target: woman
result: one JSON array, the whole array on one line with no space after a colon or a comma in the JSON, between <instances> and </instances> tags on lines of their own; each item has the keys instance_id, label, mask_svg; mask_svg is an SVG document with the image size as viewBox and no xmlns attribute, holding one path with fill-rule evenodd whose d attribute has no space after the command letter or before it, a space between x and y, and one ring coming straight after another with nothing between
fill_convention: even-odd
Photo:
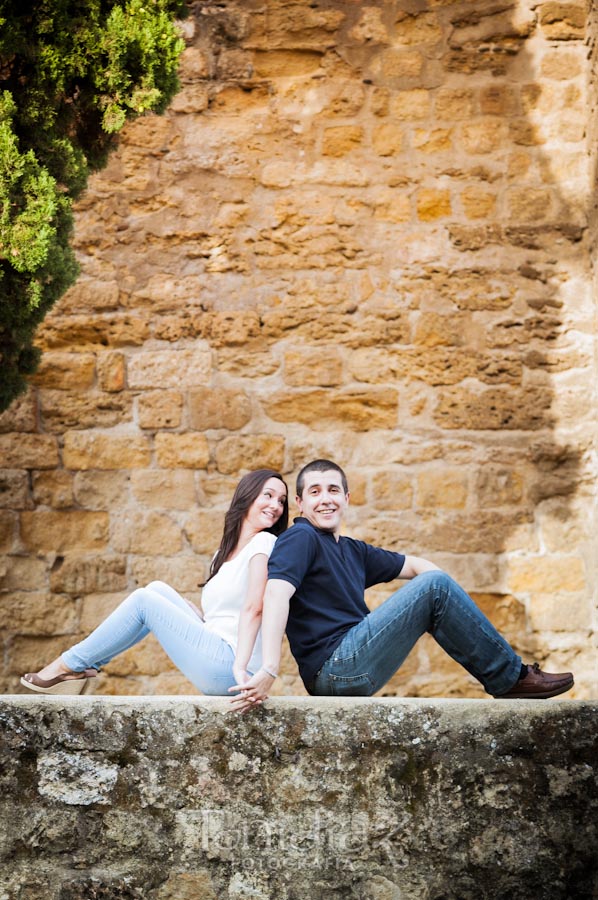
<instances>
[{"instance_id":1,"label":"woman","mask_svg":"<svg viewBox=\"0 0 598 900\"><path fill-rule=\"evenodd\" d=\"M226 515L221 544L212 561L209 576L202 593L203 620L196 608L165 583L155 582L136 590L86 638L37 673L27 673L20 682L31 691L58 694L82 694L91 678L116 655L133 646L151 632L184 675L204 694L223 695L233 684L242 684L261 667L261 645L259 633L263 595L267 578L267 561L278 535L287 528L288 520L287 487L281 475L269 469L261 469L244 476L238 484ZM245 705L242 696L238 702L238 709Z\"/></svg>"}]
</instances>

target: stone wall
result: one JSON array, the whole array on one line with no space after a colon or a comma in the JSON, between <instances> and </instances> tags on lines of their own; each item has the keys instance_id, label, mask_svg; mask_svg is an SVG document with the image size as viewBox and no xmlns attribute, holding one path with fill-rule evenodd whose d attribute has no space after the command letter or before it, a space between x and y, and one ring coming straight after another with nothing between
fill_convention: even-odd
<instances>
[{"instance_id":1,"label":"stone wall","mask_svg":"<svg viewBox=\"0 0 598 900\"><path fill-rule=\"evenodd\" d=\"M246 718L227 712L226 700L61 698L7 697L0 702L0 767L3 800L0 815L0 896L5 900L272 900L462 900L507 898L514 900L587 900L598 891L597 833L598 809L598 705L594 702L538 702L276 699Z\"/></svg>"},{"instance_id":2,"label":"stone wall","mask_svg":"<svg viewBox=\"0 0 598 900\"><path fill-rule=\"evenodd\" d=\"M585 2L454 2L450 0L194 3L183 28L188 43L181 69L183 88L165 117L145 117L126 127L119 150L78 204L76 238L82 277L39 329L44 361L29 393L0 418L3 667L0 688L13 691L21 672L36 667L92 628L129 589L159 577L197 601L225 508L240 472L266 463L293 477L307 458L330 455L347 468L353 496L347 531L367 540L432 558L463 583L521 652L553 669L574 668L579 698L596 691L596 309L591 262L594 225L588 215L595 182L595 76L589 51L597 26ZM103 693L193 692L151 640L112 663L96 688ZM401 695L477 696L479 687L423 640L387 691ZM294 663L287 657L278 691L301 693ZM389 591L371 591L373 605Z\"/></svg>"}]
</instances>

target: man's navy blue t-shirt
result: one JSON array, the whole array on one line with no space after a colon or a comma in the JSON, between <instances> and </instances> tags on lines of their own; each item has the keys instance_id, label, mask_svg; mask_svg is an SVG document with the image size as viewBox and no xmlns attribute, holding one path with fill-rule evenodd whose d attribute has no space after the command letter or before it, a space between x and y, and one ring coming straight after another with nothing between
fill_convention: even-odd
<instances>
[{"instance_id":1,"label":"man's navy blue t-shirt","mask_svg":"<svg viewBox=\"0 0 598 900\"><path fill-rule=\"evenodd\" d=\"M364 601L364 589L376 584L393 580L401 573L405 559L404 555L372 546L362 541L342 536L337 541L332 533L318 529L305 518L299 516L291 528L278 537L268 563L268 578L284 580L296 589L290 603L290 611L286 632L303 681L308 684L330 656L348 630L363 620L370 613Z\"/></svg>"}]
</instances>

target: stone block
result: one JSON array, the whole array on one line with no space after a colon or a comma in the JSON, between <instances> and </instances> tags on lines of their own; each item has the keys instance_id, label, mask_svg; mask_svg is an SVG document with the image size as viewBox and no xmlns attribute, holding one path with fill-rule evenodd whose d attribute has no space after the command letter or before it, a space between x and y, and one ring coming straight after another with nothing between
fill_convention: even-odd
<instances>
[{"instance_id":1,"label":"stone block","mask_svg":"<svg viewBox=\"0 0 598 900\"><path fill-rule=\"evenodd\" d=\"M15 548L17 533L18 516L16 512L9 510L4 510L0 509L0 553L11 553Z\"/></svg>"},{"instance_id":2,"label":"stone block","mask_svg":"<svg viewBox=\"0 0 598 900\"><path fill-rule=\"evenodd\" d=\"M431 222L451 215L451 202L450 191L446 189L423 188L417 191L416 200L417 215L420 221L425 222Z\"/></svg>"},{"instance_id":3,"label":"stone block","mask_svg":"<svg viewBox=\"0 0 598 900\"><path fill-rule=\"evenodd\" d=\"M552 193L549 189L513 188L507 192L507 199L509 211L509 217L511 222L535 223L546 220L551 214L553 207L553 200Z\"/></svg>"},{"instance_id":4,"label":"stone block","mask_svg":"<svg viewBox=\"0 0 598 900\"><path fill-rule=\"evenodd\" d=\"M82 510L58 511L37 509L31 512L27 511L20 513L20 526L21 540L28 551L47 553L77 550L98 550L107 546L109 518L108 513Z\"/></svg>"},{"instance_id":5,"label":"stone block","mask_svg":"<svg viewBox=\"0 0 598 900\"><path fill-rule=\"evenodd\" d=\"M509 116L516 115L520 110L518 91L509 85L503 84L490 84L481 88L479 94L479 102L482 115L489 116Z\"/></svg>"},{"instance_id":6,"label":"stone block","mask_svg":"<svg viewBox=\"0 0 598 900\"><path fill-rule=\"evenodd\" d=\"M279 367L279 362L270 350L244 351L240 348L221 348L217 354L217 366L218 370L229 374L246 378L258 378L268 375L272 375Z\"/></svg>"},{"instance_id":7,"label":"stone block","mask_svg":"<svg viewBox=\"0 0 598 900\"><path fill-rule=\"evenodd\" d=\"M214 511L211 522L209 533L206 537L206 543L209 537L213 539L213 543L205 556L199 556L197 552L180 554L176 557L156 556L137 556L129 561L130 575L136 587L143 587L154 581L163 581L170 585L180 594L191 599L200 591L199 585L206 580L208 569L208 563L217 548L220 539L215 526L216 520L223 524L223 516L221 511ZM190 540L186 523L183 530L185 535Z\"/></svg>"},{"instance_id":8,"label":"stone block","mask_svg":"<svg viewBox=\"0 0 598 900\"><path fill-rule=\"evenodd\" d=\"M396 23L393 35L393 44L398 45L412 45L419 46L423 44L436 43L442 39L442 32L439 20L435 12L423 12L413 13L401 11L396 14Z\"/></svg>"},{"instance_id":9,"label":"stone block","mask_svg":"<svg viewBox=\"0 0 598 900\"><path fill-rule=\"evenodd\" d=\"M310 390L300 393L275 392L266 399L263 404L265 413L274 421L301 423L320 431L341 426L359 431L365 431L377 428L395 428L397 424L398 402L398 391L389 389L336 391Z\"/></svg>"},{"instance_id":10,"label":"stone block","mask_svg":"<svg viewBox=\"0 0 598 900\"><path fill-rule=\"evenodd\" d=\"M376 55L370 64L370 71L378 84L387 84L398 87L404 86L401 82L405 79L416 79L421 75L424 61L422 56L417 50L388 48Z\"/></svg>"},{"instance_id":11,"label":"stone block","mask_svg":"<svg viewBox=\"0 0 598 900\"><path fill-rule=\"evenodd\" d=\"M124 557L111 554L103 554L68 553L63 556L57 556L52 565L50 575L50 586L54 592L81 596L96 592L125 590L127 584L126 569L126 561Z\"/></svg>"},{"instance_id":12,"label":"stone block","mask_svg":"<svg viewBox=\"0 0 598 900\"><path fill-rule=\"evenodd\" d=\"M440 87L436 93L435 97L434 106L437 119L452 121L464 120L468 120L472 118L477 110L476 94L473 90L464 88L450 88Z\"/></svg>"},{"instance_id":13,"label":"stone block","mask_svg":"<svg viewBox=\"0 0 598 900\"><path fill-rule=\"evenodd\" d=\"M208 108L210 98L208 85L188 83L182 89L173 99L170 105L170 110L176 113L187 114L201 113Z\"/></svg>"},{"instance_id":14,"label":"stone block","mask_svg":"<svg viewBox=\"0 0 598 900\"><path fill-rule=\"evenodd\" d=\"M60 298L55 310L62 315L76 313L88 314L97 311L117 310L119 302L119 283L114 280L96 280L82 275L75 284L71 286L64 296Z\"/></svg>"},{"instance_id":15,"label":"stone block","mask_svg":"<svg viewBox=\"0 0 598 900\"><path fill-rule=\"evenodd\" d=\"M163 468L182 468L205 469L209 463L210 453L206 437L202 434L189 432L181 434L169 433L156 433L155 441L156 459L159 466Z\"/></svg>"},{"instance_id":16,"label":"stone block","mask_svg":"<svg viewBox=\"0 0 598 900\"><path fill-rule=\"evenodd\" d=\"M110 593L106 592L98 593L87 593L82 597L81 604L80 630L87 635L102 623L117 607L125 598L125 592Z\"/></svg>"},{"instance_id":17,"label":"stone block","mask_svg":"<svg viewBox=\"0 0 598 900\"><path fill-rule=\"evenodd\" d=\"M188 386L202 385L209 381L212 365L211 350L198 348L193 349L142 351L128 359L127 374L129 387L138 389L159 388L179 388L182 383Z\"/></svg>"},{"instance_id":18,"label":"stone block","mask_svg":"<svg viewBox=\"0 0 598 900\"><path fill-rule=\"evenodd\" d=\"M468 494L468 475L460 470L443 467L441 471L421 471L417 476L417 491L416 508L464 510L467 504Z\"/></svg>"},{"instance_id":19,"label":"stone block","mask_svg":"<svg viewBox=\"0 0 598 900\"><path fill-rule=\"evenodd\" d=\"M583 2L568 3L564 2L543 2L539 10L539 20L542 32L547 40L583 40L585 35L587 16L587 5Z\"/></svg>"},{"instance_id":20,"label":"stone block","mask_svg":"<svg viewBox=\"0 0 598 900\"><path fill-rule=\"evenodd\" d=\"M15 509L30 509L33 505L29 484L28 472L22 470L2 469L0 472L0 508Z\"/></svg>"},{"instance_id":21,"label":"stone block","mask_svg":"<svg viewBox=\"0 0 598 900\"><path fill-rule=\"evenodd\" d=\"M245 348L249 341L260 336L261 332L260 315L255 311L244 311L218 312L211 316L207 335L213 347L240 347Z\"/></svg>"},{"instance_id":22,"label":"stone block","mask_svg":"<svg viewBox=\"0 0 598 900\"><path fill-rule=\"evenodd\" d=\"M188 82L200 79L205 79L210 77L210 59L207 53L197 47L187 46L181 55L179 75L182 81Z\"/></svg>"},{"instance_id":23,"label":"stone block","mask_svg":"<svg viewBox=\"0 0 598 900\"><path fill-rule=\"evenodd\" d=\"M442 427L450 429L459 428L491 430L535 430L545 426L549 421L552 397L551 392L538 388L530 388L524 394L499 388L489 388L478 393L465 388L455 387L440 391L433 419Z\"/></svg>"},{"instance_id":24,"label":"stone block","mask_svg":"<svg viewBox=\"0 0 598 900\"><path fill-rule=\"evenodd\" d=\"M541 60L540 67L540 73L543 78L561 81L570 80L582 74L584 53L571 50L564 51L560 48L550 48L545 51Z\"/></svg>"},{"instance_id":25,"label":"stone block","mask_svg":"<svg viewBox=\"0 0 598 900\"><path fill-rule=\"evenodd\" d=\"M461 126L462 144L467 153L478 155L493 153L504 147L508 134L508 124L500 118L489 117L485 119L470 122Z\"/></svg>"},{"instance_id":26,"label":"stone block","mask_svg":"<svg viewBox=\"0 0 598 900\"><path fill-rule=\"evenodd\" d=\"M4 556L0 560L0 591L39 591L48 589L48 566L45 559L39 559L28 556Z\"/></svg>"},{"instance_id":27,"label":"stone block","mask_svg":"<svg viewBox=\"0 0 598 900\"><path fill-rule=\"evenodd\" d=\"M524 497L525 476L523 472L511 467L485 465L477 474L475 482L475 492L479 505L484 508L505 506L510 507L521 503Z\"/></svg>"},{"instance_id":28,"label":"stone block","mask_svg":"<svg viewBox=\"0 0 598 900\"><path fill-rule=\"evenodd\" d=\"M36 430L37 424L37 409L36 396L34 390L30 388L27 392L17 397L5 411L0 414L0 433L11 432L32 432Z\"/></svg>"},{"instance_id":29,"label":"stone block","mask_svg":"<svg viewBox=\"0 0 598 900\"><path fill-rule=\"evenodd\" d=\"M91 509L111 509L128 504L130 475L126 472L112 471L83 471L75 474L73 485L74 495L77 502L81 507Z\"/></svg>"},{"instance_id":30,"label":"stone block","mask_svg":"<svg viewBox=\"0 0 598 900\"><path fill-rule=\"evenodd\" d=\"M375 126L372 132L372 146L375 152L381 156L393 156L401 152L403 141L403 130L401 126L393 122L384 122Z\"/></svg>"},{"instance_id":31,"label":"stone block","mask_svg":"<svg viewBox=\"0 0 598 900\"><path fill-rule=\"evenodd\" d=\"M119 392L123 390L125 386L125 362L124 355L118 351L107 351L97 355L96 367L97 371L98 386L102 391L111 392Z\"/></svg>"},{"instance_id":32,"label":"stone block","mask_svg":"<svg viewBox=\"0 0 598 900\"><path fill-rule=\"evenodd\" d=\"M307 50L290 50L255 51L253 55L253 68L255 77L268 79L283 78L312 75L320 68L322 58L321 53Z\"/></svg>"},{"instance_id":33,"label":"stone block","mask_svg":"<svg viewBox=\"0 0 598 900\"><path fill-rule=\"evenodd\" d=\"M287 384L298 387L309 385L327 387L337 386L343 382L343 365L341 356L336 348L326 348L326 350L321 349L293 350L286 352L284 358L284 380Z\"/></svg>"},{"instance_id":34,"label":"stone block","mask_svg":"<svg viewBox=\"0 0 598 900\"><path fill-rule=\"evenodd\" d=\"M189 469L158 470L154 469L134 470L131 474L131 487L133 495L140 504L156 508L175 509L188 509L196 503L196 492L193 472Z\"/></svg>"},{"instance_id":35,"label":"stone block","mask_svg":"<svg viewBox=\"0 0 598 900\"><path fill-rule=\"evenodd\" d=\"M74 353L55 351L46 351L43 355L37 373L29 379L34 385L47 388L83 390L92 386L95 379L95 355L90 353Z\"/></svg>"},{"instance_id":36,"label":"stone block","mask_svg":"<svg viewBox=\"0 0 598 900\"><path fill-rule=\"evenodd\" d=\"M119 313L107 313L95 315L77 315L56 317L51 313L44 322L43 328L39 334L39 342L42 349L53 348L58 349L75 346L82 349L111 347L138 346L144 343L150 335L149 317L137 316Z\"/></svg>"},{"instance_id":37,"label":"stone block","mask_svg":"<svg viewBox=\"0 0 598 900\"><path fill-rule=\"evenodd\" d=\"M78 626L78 619L75 602L71 599L60 595L41 592L16 591L8 593L0 593L0 628L5 631L22 635L62 635L75 633Z\"/></svg>"},{"instance_id":38,"label":"stone block","mask_svg":"<svg viewBox=\"0 0 598 900\"><path fill-rule=\"evenodd\" d=\"M172 390L153 390L142 393L137 399L137 412L139 427L146 429L175 428L180 426L182 418L183 402L183 397L180 392Z\"/></svg>"},{"instance_id":39,"label":"stone block","mask_svg":"<svg viewBox=\"0 0 598 900\"><path fill-rule=\"evenodd\" d=\"M74 505L73 496L73 480L71 474L61 469L51 471L34 472L32 480L33 498L37 505L47 506L57 509L69 508Z\"/></svg>"},{"instance_id":40,"label":"stone block","mask_svg":"<svg viewBox=\"0 0 598 900\"><path fill-rule=\"evenodd\" d=\"M531 596L529 604L529 625L534 631L565 632L586 632L592 615L591 605L585 590L577 593L559 592L556 588L547 594L535 593Z\"/></svg>"},{"instance_id":41,"label":"stone block","mask_svg":"<svg viewBox=\"0 0 598 900\"><path fill-rule=\"evenodd\" d=\"M39 390L42 426L48 431L62 433L70 429L108 428L120 424L130 418L131 398L127 393L114 394L94 391Z\"/></svg>"},{"instance_id":42,"label":"stone block","mask_svg":"<svg viewBox=\"0 0 598 900\"><path fill-rule=\"evenodd\" d=\"M324 156L341 157L360 147L363 141L363 128L355 125L331 126L324 130L322 144L322 152Z\"/></svg>"},{"instance_id":43,"label":"stone block","mask_svg":"<svg viewBox=\"0 0 598 900\"><path fill-rule=\"evenodd\" d=\"M215 458L218 471L224 474L232 474L263 467L281 471L284 464L285 438L281 435L269 434L252 434L225 438L217 443L215 451ZM266 411L270 412L269 406Z\"/></svg>"},{"instance_id":44,"label":"stone block","mask_svg":"<svg viewBox=\"0 0 598 900\"><path fill-rule=\"evenodd\" d=\"M430 91L420 88L409 90L400 90L392 94L388 100L388 113L393 120L416 120L427 118L430 114Z\"/></svg>"},{"instance_id":45,"label":"stone block","mask_svg":"<svg viewBox=\"0 0 598 900\"><path fill-rule=\"evenodd\" d=\"M494 218L496 213L496 208L497 198L495 194L476 186L472 186L465 189L461 194L461 201L465 215L468 219L472 220Z\"/></svg>"},{"instance_id":46,"label":"stone block","mask_svg":"<svg viewBox=\"0 0 598 900\"><path fill-rule=\"evenodd\" d=\"M365 6L360 11L359 18L348 34L349 39L357 43L370 45L375 44L389 44L389 31L383 19L383 10L377 7Z\"/></svg>"},{"instance_id":47,"label":"stone block","mask_svg":"<svg viewBox=\"0 0 598 900\"><path fill-rule=\"evenodd\" d=\"M102 470L135 468L149 465L151 458L151 451L147 438L136 433L126 434L121 432L105 433L92 431L66 432L64 438L63 463L66 469L82 470L97 469Z\"/></svg>"},{"instance_id":48,"label":"stone block","mask_svg":"<svg viewBox=\"0 0 598 900\"><path fill-rule=\"evenodd\" d=\"M195 553L208 556L210 560L220 545L224 524L224 511L213 509L211 510L195 510L187 519L184 528L185 535Z\"/></svg>"},{"instance_id":49,"label":"stone block","mask_svg":"<svg viewBox=\"0 0 598 900\"><path fill-rule=\"evenodd\" d=\"M169 515L152 511L142 511L128 509L112 514L111 545L117 553L157 554L175 555L181 550L182 542L181 530L176 522Z\"/></svg>"},{"instance_id":50,"label":"stone block","mask_svg":"<svg viewBox=\"0 0 598 900\"><path fill-rule=\"evenodd\" d=\"M85 635L71 635L67 638L63 635L56 637L25 635L16 635L12 637L10 646L11 650L7 668L12 673L17 673L20 677L24 672L38 671L41 660L48 661L55 658L66 649ZM15 689L21 689L16 680Z\"/></svg>"},{"instance_id":51,"label":"stone block","mask_svg":"<svg viewBox=\"0 0 598 900\"><path fill-rule=\"evenodd\" d=\"M402 193L397 189L389 189L381 192L376 196L375 218L380 221L395 223L402 223L411 221L412 217L412 202L409 194Z\"/></svg>"},{"instance_id":52,"label":"stone block","mask_svg":"<svg viewBox=\"0 0 598 900\"><path fill-rule=\"evenodd\" d=\"M55 437L50 435L14 432L10 433L0 434L0 468L15 469L52 469L59 465L58 445Z\"/></svg>"},{"instance_id":53,"label":"stone block","mask_svg":"<svg viewBox=\"0 0 598 900\"><path fill-rule=\"evenodd\" d=\"M453 149L452 134L452 129L436 129L431 131L420 129L416 129L413 133L412 141L414 149L426 153L436 153L447 152Z\"/></svg>"},{"instance_id":54,"label":"stone block","mask_svg":"<svg viewBox=\"0 0 598 900\"><path fill-rule=\"evenodd\" d=\"M514 593L545 594L545 595L572 592L584 591L586 587L586 575L583 561L579 556L547 555L539 557L510 558L508 565L508 588Z\"/></svg>"},{"instance_id":55,"label":"stone block","mask_svg":"<svg viewBox=\"0 0 598 900\"><path fill-rule=\"evenodd\" d=\"M189 420L191 427L200 431L211 429L225 429L232 431L240 429L250 421L252 414L250 397L243 391L216 387L190 390L187 399L189 414Z\"/></svg>"},{"instance_id":56,"label":"stone block","mask_svg":"<svg viewBox=\"0 0 598 900\"><path fill-rule=\"evenodd\" d=\"M375 473L372 481L373 506L377 509L392 510L411 509L413 501L413 488L411 479L407 474L388 471Z\"/></svg>"}]
</instances>

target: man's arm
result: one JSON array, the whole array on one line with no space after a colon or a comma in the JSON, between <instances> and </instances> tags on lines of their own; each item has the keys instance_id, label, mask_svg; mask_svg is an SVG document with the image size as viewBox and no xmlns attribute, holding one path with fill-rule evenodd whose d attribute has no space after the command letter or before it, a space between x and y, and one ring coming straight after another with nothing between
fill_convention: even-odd
<instances>
[{"instance_id":1,"label":"man's arm","mask_svg":"<svg viewBox=\"0 0 598 900\"><path fill-rule=\"evenodd\" d=\"M232 704L235 709L242 712L266 698L278 672L280 661L282 641L288 618L290 600L296 589L290 583L280 579L268 580L264 596L262 618L262 647L263 667L254 674L250 680L243 684L236 684L228 690L239 695L233 699Z\"/></svg>"},{"instance_id":2,"label":"man's arm","mask_svg":"<svg viewBox=\"0 0 598 900\"><path fill-rule=\"evenodd\" d=\"M429 571L439 570L439 567L427 560L417 557L409 555L405 557L405 561L402 569L399 575L399 579L411 579L419 575Z\"/></svg>"}]
</instances>

